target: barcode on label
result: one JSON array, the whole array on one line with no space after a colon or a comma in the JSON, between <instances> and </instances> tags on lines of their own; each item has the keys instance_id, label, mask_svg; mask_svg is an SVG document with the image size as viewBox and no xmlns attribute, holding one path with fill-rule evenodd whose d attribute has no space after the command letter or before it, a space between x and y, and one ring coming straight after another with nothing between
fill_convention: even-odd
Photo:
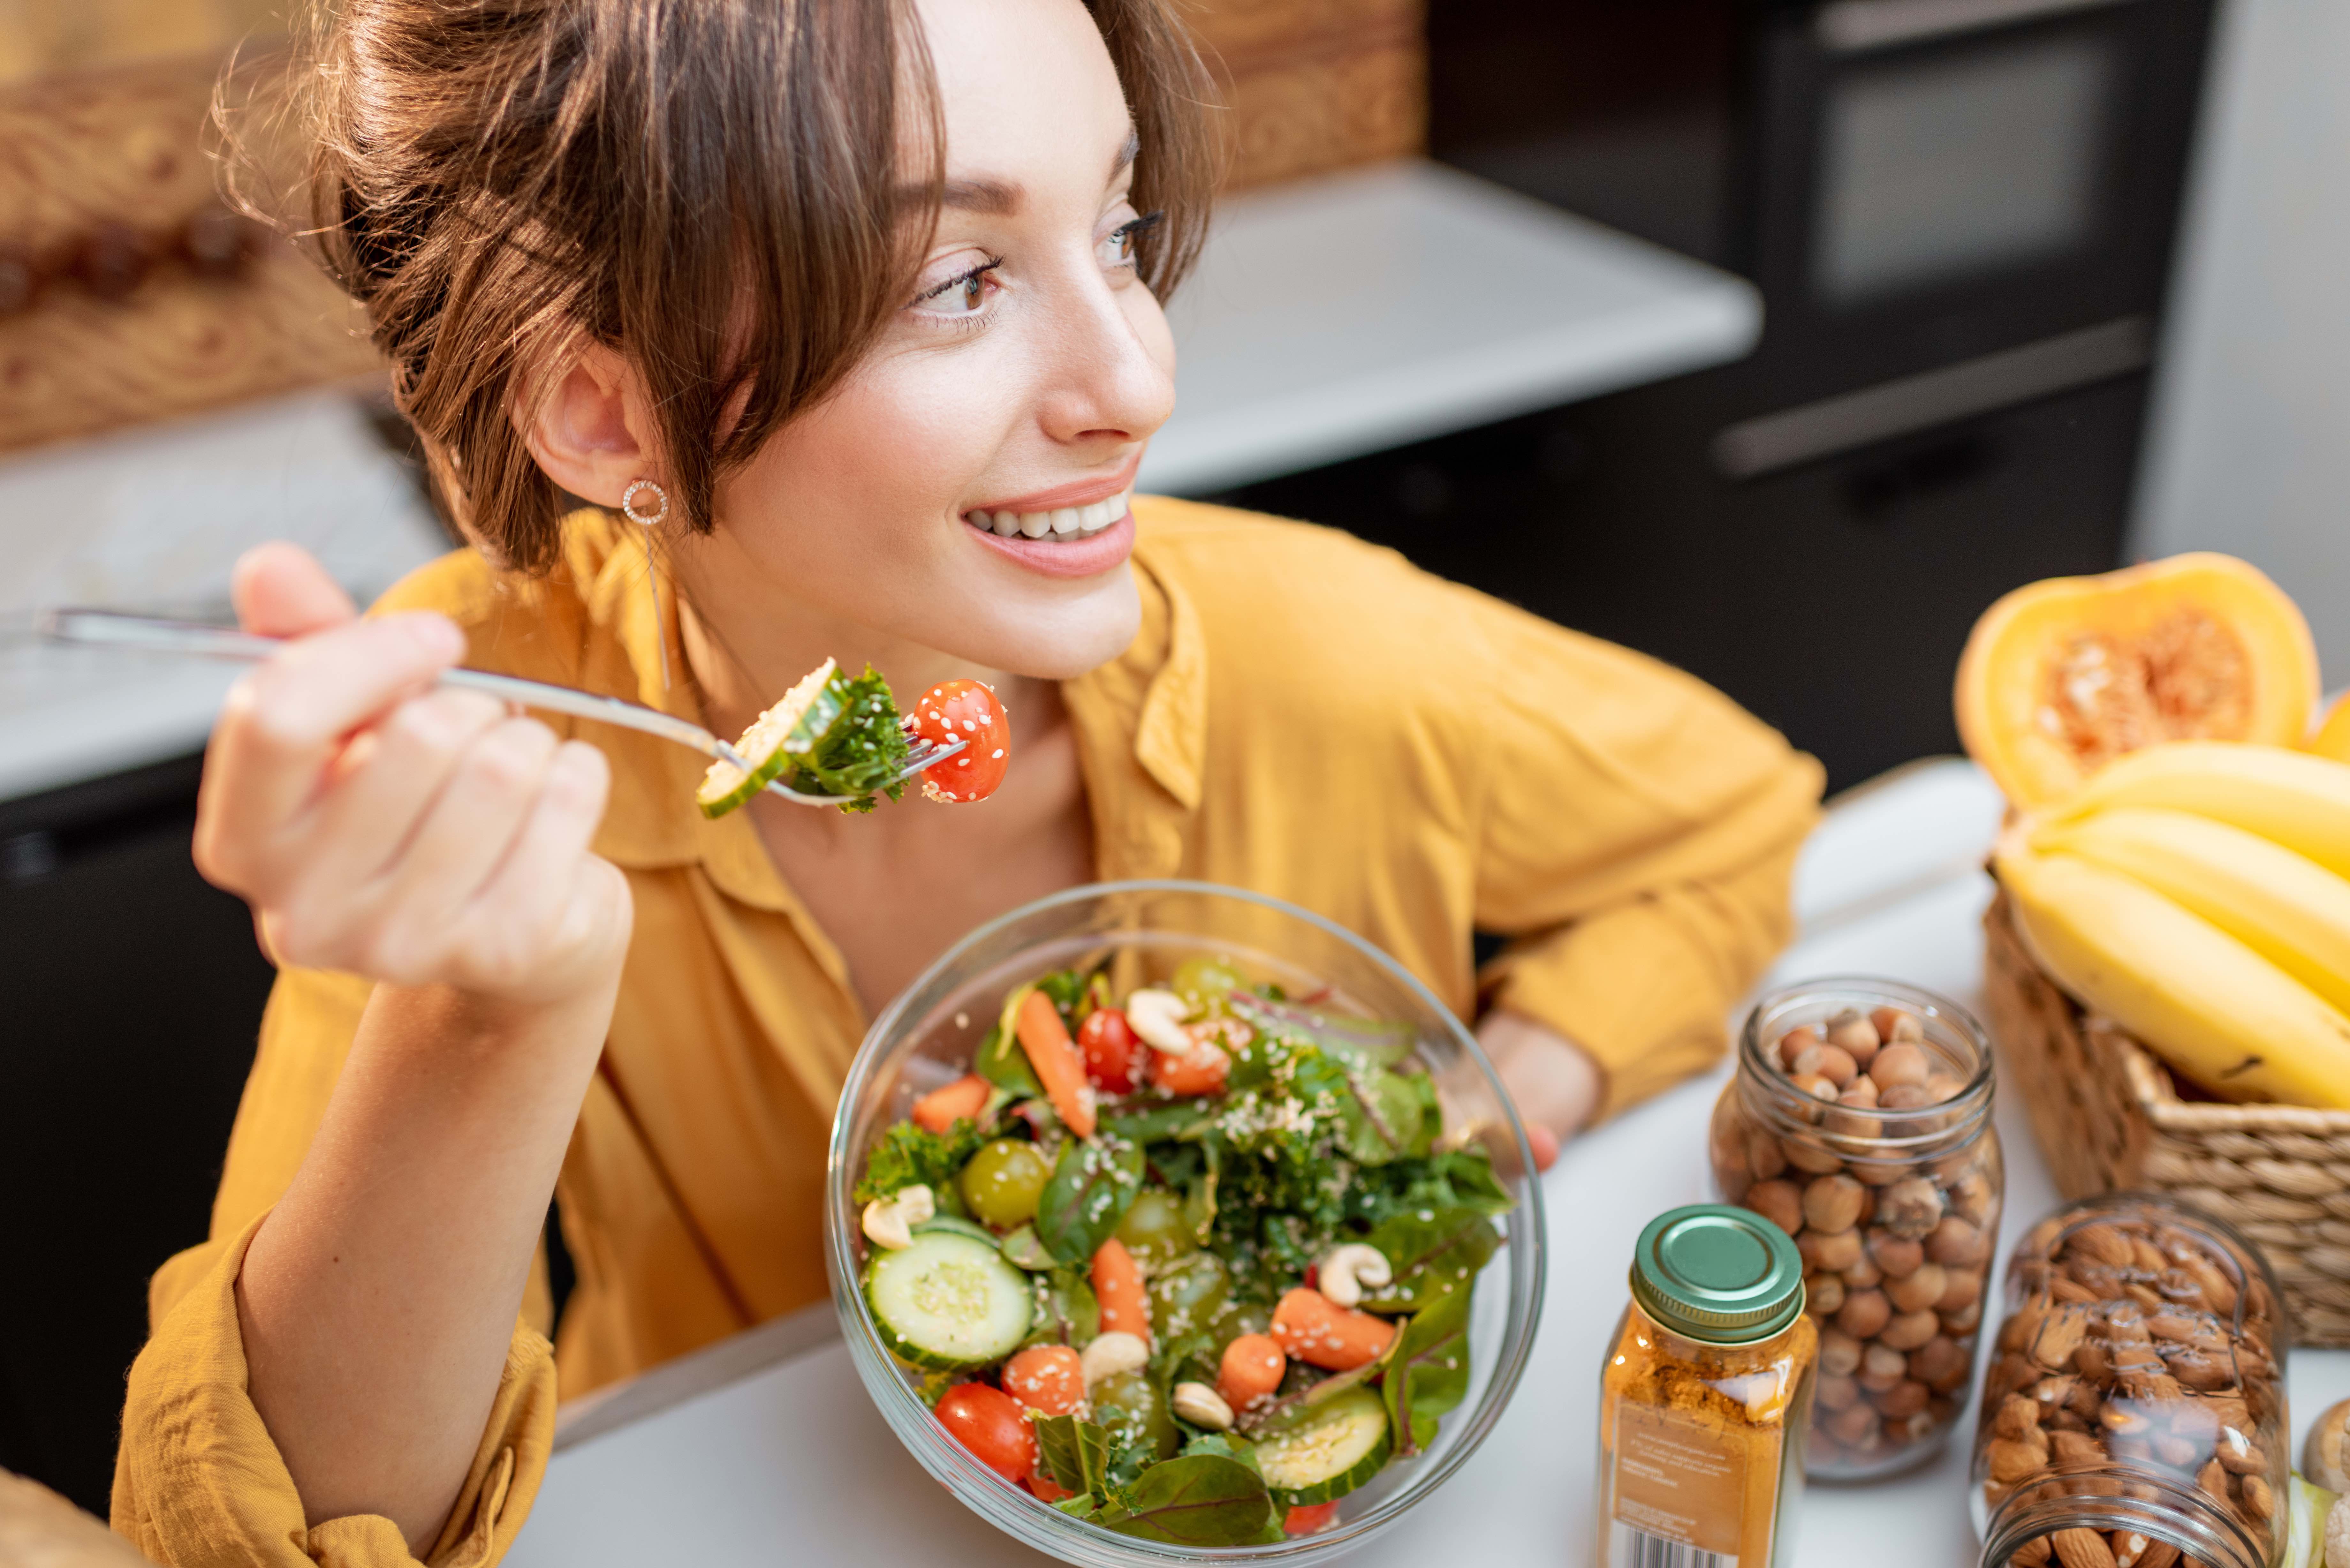
<instances>
[{"instance_id":1,"label":"barcode on label","mask_svg":"<svg viewBox=\"0 0 2350 1568\"><path fill-rule=\"evenodd\" d=\"M1689 1544L1648 1533L1617 1521L1613 1525L1608 1568L1739 1568L1737 1556L1710 1552Z\"/></svg>"}]
</instances>

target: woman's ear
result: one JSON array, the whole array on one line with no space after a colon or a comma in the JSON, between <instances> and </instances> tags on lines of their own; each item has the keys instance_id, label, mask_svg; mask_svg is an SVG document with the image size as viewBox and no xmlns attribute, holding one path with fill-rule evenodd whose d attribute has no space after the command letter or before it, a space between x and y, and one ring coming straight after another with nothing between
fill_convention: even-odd
<instances>
[{"instance_id":1,"label":"woman's ear","mask_svg":"<svg viewBox=\"0 0 2350 1568\"><path fill-rule=\"evenodd\" d=\"M589 344L562 375L523 432L531 455L552 480L567 491L596 504L617 508L627 487L637 479L653 477L655 442L649 408L632 368L619 355L598 344Z\"/></svg>"}]
</instances>

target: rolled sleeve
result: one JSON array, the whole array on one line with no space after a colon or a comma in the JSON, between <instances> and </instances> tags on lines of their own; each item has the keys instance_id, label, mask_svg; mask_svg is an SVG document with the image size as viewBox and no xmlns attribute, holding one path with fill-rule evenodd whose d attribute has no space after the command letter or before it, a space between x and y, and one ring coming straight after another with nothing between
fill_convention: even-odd
<instances>
[{"instance_id":1,"label":"rolled sleeve","mask_svg":"<svg viewBox=\"0 0 2350 1568\"><path fill-rule=\"evenodd\" d=\"M1572 1040L1592 1056L1606 1075L1599 1116L1611 1115L1707 1066L1725 1047L1727 1013L1793 934L1790 889L1795 856L1818 815L1822 769L1711 687L1652 659L1497 608L1492 621L1494 688L1476 713L1473 746L1489 763L1478 853L1477 923L1512 940L1479 976L1483 1004L1520 1012Z\"/></svg>"},{"instance_id":2,"label":"rolled sleeve","mask_svg":"<svg viewBox=\"0 0 2350 1568\"><path fill-rule=\"evenodd\" d=\"M412 1554L394 1522L382 1516L351 1516L311 1524L297 1490L250 1395L236 1298L236 1282L249 1241L262 1221L258 1217L234 1237L180 1255L181 1277L203 1270L159 1323L131 1370L112 1502L113 1527L154 1561L178 1568L486 1568L504 1552L527 1514L552 1450L556 1392L552 1347L535 1328L518 1322L486 1426L459 1497L438 1539L421 1560Z\"/></svg>"}]
</instances>

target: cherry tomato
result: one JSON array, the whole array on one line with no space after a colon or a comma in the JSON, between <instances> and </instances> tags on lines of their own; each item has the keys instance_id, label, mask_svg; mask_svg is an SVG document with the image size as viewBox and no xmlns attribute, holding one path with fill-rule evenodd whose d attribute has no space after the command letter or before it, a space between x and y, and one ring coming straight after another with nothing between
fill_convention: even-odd
<instances>
[{"instance_id":1,"label":"cherry tomato","mask_svg":"<svg viewBox=\"0 0 2350 1568\"><path fill-rule=\"evenodd\" d=\"M1335 1501L1319 1504L1294 1506L1287 1512L1284 1525L1284 1533L1294 1537L1315 1533L1325 1528L1334 1517L1340 1504Z\"/></svg>"},{"instance_id":2,"label":"cherry tomato","mask_svg":"<svg viewBox=\"0 0 2350 1568\"><path fill-rule=\"evenodd\" d=\"M1000 785L1008 764L1011 733L1007 713L990 687L972 680L952 680L935 686L916 702L912 717L916 735L920 742L943 742L959 740L969 743L963 752L924 771L924 794L931 799L948 803L969 803L984 799Z\"/></svg>"},{"instance_id":3,"label":"cherry tomato","mask_svg":"<svg viewBox=\"0 0 2350 1568\"><path fill-rule=\"evenodd\" d=\"M1120 1010L1101 1007L1087 1016L1076 1038L1085 1058L1088 1076L1097 1087L1110 1094L1131 1093L1141 1083L1147 1054Z\"/></svg>"},{"instance_id":4,"label":"cherry tomato","mask_svg":"<svg viewBox=\"0 0 2350 1568\"><path fill-rule=\"evenodd\" d=\"M1019 1401L999 1389L980 1383L965 1383L949 1391L940 1401L935 1414L947 1429L983 1462L1016 1484L1033 1475L1039 1457L1035 1435Z\"/></svg>"}]
</instances>

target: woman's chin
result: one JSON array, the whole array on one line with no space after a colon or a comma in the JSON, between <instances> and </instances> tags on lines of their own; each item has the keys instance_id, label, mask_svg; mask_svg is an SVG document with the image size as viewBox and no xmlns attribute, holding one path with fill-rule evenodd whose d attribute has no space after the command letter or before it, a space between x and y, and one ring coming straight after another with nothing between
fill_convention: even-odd
<instances>
[{"instance_id":1,"label":"woman's chin","mask_svg":"<svg viewBox=\"0 0 2350 1568\"><path fill-rule=\"evenodd\" d=\"M991 596L985 607L971 606L950 625L938 625L923 641L984 667L1035 679L1061 680L1077 678L1125 653L1140 626L1140 604L1131 572L1124 564L1082 585L1083 591L1072 595L1066 590L1081 585L1063 582L1059 593L1006 593Z\"/></svg>"}]
</instances>

